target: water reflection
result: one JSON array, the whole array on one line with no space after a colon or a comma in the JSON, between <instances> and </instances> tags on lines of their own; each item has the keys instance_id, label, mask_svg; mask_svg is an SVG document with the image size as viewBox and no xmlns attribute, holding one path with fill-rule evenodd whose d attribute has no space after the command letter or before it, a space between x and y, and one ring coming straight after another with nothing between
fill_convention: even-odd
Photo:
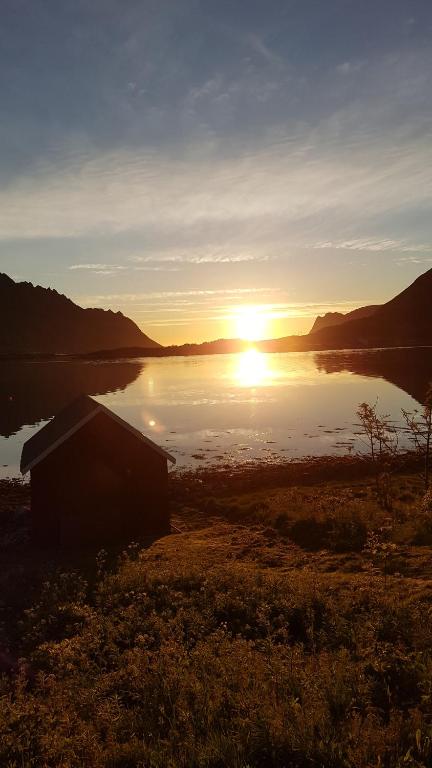
<instances>
[{"instance_id":1,"label":"water reflection","mask_svg":"<svg viewBox=\"0 0 432 768\"><path fill-rule=\"evenodd\" d=\"M49 418L81 391L94 395L120 416L152 438L176 457L178 466L212 462L238 462L253 459L344 453L355 448L358 441L355 414L358 403L379 401L380 408L396 420L400 417L400 409L412 410L423 397L432 374L432 349L380 350L325 353L296 353L266 354L252 348L242 354L163 358L103 363L0 363L0 443L0 474L17 474L21 445L37 427L29 426Z\"/></svg>"},{"instance_id":2,"label":"water reflection","mask_svg":"<svg viewBox=\"0 0 432 768\"><path fill-rule=\"evenodd\" d=\"M17 432L25 425L33 425L50 418L69 402L80 394L99 395L126 389L143 372L144 364L138 361L101 363L72 361L70 362L7 362L0 364L0 435L7 437Z\"/></svg>"},{"instance_id":3,"label":"water reflection","mask_svg":"<svg viewBox=\"0 0 432 768\"><path fill-rule=\"evenodd\" d=\"M254 388L271 383L272 373L270 366L271 360L271 356L261 352L253 348L251 348L237 355L235 374L235 379L239 386L250 388Z\"/></svg>"},{"instance_id":4,"label":"water reflection","mask_svg":"<svg viewBox=\"0 0 432 768\"><path fill-rule=\"evenodd\" d=\"M432 348L407 348L381 349L362 351L357 350L333 352L321 352L315 354L314 359L318 370L327 374L334 373L349 372L359 375L376 378L383 378L403 390L420 403L423 403L429 384L432 380Z\"/></svg>"}]
</instances>

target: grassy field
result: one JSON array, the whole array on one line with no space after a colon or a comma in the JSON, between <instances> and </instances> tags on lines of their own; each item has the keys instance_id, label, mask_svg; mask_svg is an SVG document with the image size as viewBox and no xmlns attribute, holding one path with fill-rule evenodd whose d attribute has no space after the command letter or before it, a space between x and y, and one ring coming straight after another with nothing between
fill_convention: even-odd
<instances>
[{"instance_id":1,"label":"grassy field","mask_svg":"<svg viewBox=\"0 0 432 768\"><path fill-rule=\"evenodd\" d=\"M150 544L136 543L119 552L37 553L28 543L28 488L17 484L0 484L1 559L0 638L0 766L85 766L214 768L233 767L411 768L432 765L432 518L418 475L408 471L395 474L390 481L390 502L385 510L378 504L374 479L351 464L320 461L288 467L183 474L172 478L173 522L178 532Z\"/></svg>"}]
</instances>

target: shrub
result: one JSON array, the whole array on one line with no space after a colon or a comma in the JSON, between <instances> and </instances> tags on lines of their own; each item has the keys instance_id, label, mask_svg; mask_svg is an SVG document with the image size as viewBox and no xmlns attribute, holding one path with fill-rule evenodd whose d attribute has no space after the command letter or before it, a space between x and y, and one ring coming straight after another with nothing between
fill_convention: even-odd
<instances>
[{"instance_id":1,"label":"shrub","mask_svg":"<svg viewBox=\"0 0 432 768\"><path fill-rule=\"evenodd\" d=\"M365 523L356 517L336 518L332 516L327 516L320 520L315 517L310 517L296 521L291 527L289 534L293 541L305 549L316 550L327 548L336 552L357 552L362 550L367 540L367 529Z\"/></svg>"},{"instance_id":2,"label":"shrub","mask_svg":"<svg viewBox=\"0 0 432 768\"><path fill-rule=\"evenodd\" d=\"M415 526L415 530L413 538L413 544L421 546L432 546L432 513L426 513L421 516L416 522Z\"/></svg>"},{"instance_id":3,"label":"shrub","mask_svg":"<svg viewBox=\"0 0 432 768\"><path fill-rule=\"evenodd\" d=\"M323 521L311 516L306 518L295 521L290 529L290 537L293 541L304 549L317 550L327 547L330 528L329 520Z\"/></svg>"}]
</instances>

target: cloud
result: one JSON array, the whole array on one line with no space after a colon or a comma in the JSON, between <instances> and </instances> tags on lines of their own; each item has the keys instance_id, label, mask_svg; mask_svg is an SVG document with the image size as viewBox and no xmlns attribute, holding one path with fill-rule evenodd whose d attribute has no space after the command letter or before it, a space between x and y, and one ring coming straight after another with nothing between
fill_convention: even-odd
<instances>
[{"instance_id":1,"label":"cloud","mask_svg":"<svg viewBox=\"0 0 432 768\"><path fill-rule=\"evenodd\" d=\"M245 153L226 157L201 153L199 147L191 148L185 157L171 158L160 154L123 152L95 155L61 168L47 167L34 178L24 178L0 193L0 240L121 236L127 233L141 233L145 240L163 243L164 239L180 240L187 246L210 246L208 231L221 246L217 260L237 258L236 252L248 250L247 259L271 255L271 243L283 241L294 226L323 217L336 229L383 215L417 207L429 207L432 190L432 164L424 163L430 149L425 137L406 137L403 130L393 144L378 139L346 148L334 145L329 126L324 126L321 134L315 130L300 136L285 136ZM248 248L261 238L269 246L266 251ZM187 234L200 238L194 244ZM224 232L230 232L225 242Z\"/></svg>"},{"instance_id":2,"label":"cloud","mask_svg":"<svg viewBox=\"0 0 432 768\"><path fill-rule=\"evenodd\" d=\"M189 252L184 254L170 255L164 254L142 256L138 255L133 255L129 257L130 262L145 263L181 264L221 264L260 261L267 261L270 257L267 255L262 255L243 253L230 254L220 253L200 253L194 254Z\"/></svg>"},{"instance_id":3,"label":"cloud","mask_svg":"<svg viewBox=\"0 0 432 768\"><path fill-rule=\"evenodd\" d=\"M424 258L413 256L407 256L409 257L399 258L397 261L398 264L405 264L426 265L432 263L432 257L428 258Z\"/></svg>"},{"instance_id":4,"label":"cloud","mask_svg":"<svg viewBox=\"0 0 432 768\"><path fill-rule=\"evenodd\" d=\"M127 269L124 265L112 264L85 263L84 263L77 264L73 264L68 267L71 270L88 270L95 271L105 270L109 269L110 271L121 270Z\"/></svg>"},{"instance_id":5,"label":"cloud","mask_svg":"<svg viewBox=\"0 0 432 768\"><path fill-rule=\"evenodd\" d=\"M229 297L233 300L238 300L245 296L252 296L268 292L274 292L274 288L240 287L239 288L174 290L141 292L137 293L97 294L89 296L81 296L79 301L84 304L104 302L112 302L121 301L129 303L133 303L145 301L147 306L148 300L168 300L171 304L174 299L194 299L205 298L224 297Z\"/></svg>"},{"instance_id":6,"label":"cloud","mask_svg":"<svg viewBox=\"0 0 432 768\"><path fill-rule=\"evenodd\" d=\"M426 99L432 68L432 54L424 50L379 56L344 61L343 55L309 82L304 72L293 72L265 46L266 34L247 40L243 34L240 70L200 71L178 96L172 109L152 106L155 131L164 132L166 124L183 127L171 141L143 145L146 121L137 121L141 139L118 148L79 139L0 188L0 248L2 252L50 254L49 275L67 274L72 288L61 286L66 292L81 293L80 281L86 274L86 305L116 306L153 321L180 316L179 307L185 307L187 317L215 317L223 317L227 307L249 301L262 304L283 303L275 312L307 318L327 310L323 306L303 307L291 299L325 293L331 298L368 291L361 282L352 289L347 272L358 277L358 265L382 254L373 302L381 300L381 290L398 289L397 278L383 274L390 261L406 265L406 275L429 254L432 177L430 134L431 103ZM133 293L136 285L193 288L203 282L213 287L241 284L270 285L264 293L143 295L135 300L119 292L98 290L98 276ZM130 75L121 88L136 100L143 86L138 76ZM278 286L290 284L294 293L275 303ZM329 288L328 273L333 267L337 276ZM148 312L160 304L154 317Z\"/></svg>"},{"instance_id":7,"label":"cloud","mask_svg":"<svg viewBox=\"0 0 432 768\"><path fill-rule=\"evenodd\" d=\"M195 128L190 137L159 148L140 146L102 151L89 142L76 140L72 150L42 161L0 190L0 244L18 241L124 239L124 259L132 253L148 271L184 265L246 263L282 256L292 248L323 247L375 252L411 248L411 240L425 235L408 231L403 242L398 231L413 210L428 215L432 197L432 164L426 160L430 157L430 107L427 98L432 60L429 50L417 50L343 62L336 73L334 66L319 75L319 83L303 88L300 74L294 78L287 65L274 75L248 64L235 75L217 71L189 88L183 101L175 102L179 119L192 120ZM220 135L214 125L228 107L242 112L246 95L255 105L260 92L274 95L274 101L262 110L262 121L255 114L251 133L237 123L238 138L226 124ZM279 110L280 92L298 101L298 89L314 102L307 115L290 116ZM249 34L247 44L276 69L279 59L264 42L264 35ZM355 95L340 83L340 73L357 72ZM100 270L118 270L101 259ZM337 94L337 100L321 98L319 87L324 95ZM169 121L169 114L160 114L160 121ZM127 238L139 244L128 248ZM318 230L317 246L311 239ZM116 255L112 261L124 268Z\"/></svg>"},{"instance_id":8,"label":"cloud","mask_svg":"<svg viewBox=\"0 0 432 768\"><path fill-rule=\"evenodd\" d=\"M422 253L432 252L432 244L410 244L405 241L386 239L382 240L370 238L357 239L344 241L326 241L313 244L312 248L317 249L348 250L378 252L396 252L403 253L407 252Z\"/></svg>"},{"instance_id":9,"label":"cloud","mask_svg":"<svg viewBox=\"0 0 432 768\"><path fill-rule=\"evenodd\" d=\"M70 271L88 271L100 275L114 275L120 272L147 271L165 272L178 271L178 268L173 265L169 264L161 266L154 266L150 264L147 264L143 266L135 266L124 264L123 265L115 264L85 263L79 263L67 266Z\"/></svg>"},{"instance_id":10,"label":"cloud","mask_svg":"<svg viewBox=\"0 0 432 768\"><path fill-rule=\"evenodd\" d=\"M346 313L358 307L372 303L371 299L360 299L356 302L349 301L329 302L305 302L282 300L284 291L279 291L281 300L275 302L270 299L278 293L273 288L244 288L211 290L157 291L134 294L104 294L76 297L77 302L84 306L94 306L109 307L132 313L135 318L142 321L144 327L165 327L214 321L227 322L234 320L238 315L239 307L254 305L254 309L269 320L313 319L319 314L336 311Z\"/></svg>"},{"instance_id":11,"label":"cloud","mask_svg":"<svg viewBox=\"0 0 432 768\"><path fill-rule=\"evenodd\" d=\"M347 76L354 74L360 71L366 65L367 61L346 61L336 66L336 71L340 74Z\"/></svg>"},{"instance_id":12,"label":"cloud","mask_svg":"<svg viewBox=\"0 0 432 768\"><path fill-rule=\"evenodd\" d=\"M258 53L262 57L266 63L279 68L284 66L284 61L281 56L277 55L264 41L262 37L257 34L250 34L248 38L249 43L254 52Z\"/></svg>"}]
</instances>

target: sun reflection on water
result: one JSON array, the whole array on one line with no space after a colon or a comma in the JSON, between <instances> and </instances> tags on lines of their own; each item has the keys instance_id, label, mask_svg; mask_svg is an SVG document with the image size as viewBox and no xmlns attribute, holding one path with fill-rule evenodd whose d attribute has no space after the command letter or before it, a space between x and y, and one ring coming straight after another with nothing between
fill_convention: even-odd
<instances>
[{"instance_id":1,"label":"sun reflection on water","mask_svg":"<svg viewBox=\"0 0 432 768\"><path fill-rule=\"evenodd\" d=\"M253 388L271 383L272 377L272 372L268 364L268 360L269 356L261 352L253 347L238 355L237 363L235 371L235 379L240 386L249 387Z\"/></svg>"}]
</instances>

